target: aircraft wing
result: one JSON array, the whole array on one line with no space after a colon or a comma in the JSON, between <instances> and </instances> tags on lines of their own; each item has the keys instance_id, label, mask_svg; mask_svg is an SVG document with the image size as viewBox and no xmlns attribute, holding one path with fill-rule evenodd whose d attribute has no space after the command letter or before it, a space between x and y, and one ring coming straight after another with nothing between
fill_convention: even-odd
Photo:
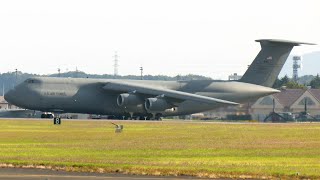
<instances>
[{"instance_id":1,"label":"aircraft wing","mask_svg":"<svg viewBox=\"0 0 320 180\"><path fill-rule=\"evenodd\" d=\"M234 105L238 105L239 103L224 100L205 96L190 93L179 91L174 90L151 86L149 85L143 85L135 83L129 82L108 82L103 88L103 89L108 90L124 92L134 92L140 94L158 96L158 97L176 99L182 101L188 100L205 103L212 104L220 103L225 104Z\"/></svg>"}]
</instances>

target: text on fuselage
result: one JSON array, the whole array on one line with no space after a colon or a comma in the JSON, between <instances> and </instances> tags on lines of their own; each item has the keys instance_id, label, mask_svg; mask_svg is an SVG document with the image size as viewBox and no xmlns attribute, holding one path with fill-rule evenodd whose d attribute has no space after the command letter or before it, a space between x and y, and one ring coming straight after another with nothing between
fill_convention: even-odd
<instances>
[{"instance_id":1,"label":"text on fuselage","mask_svg":"<svg viewBox=\"0 0 320 180\"><path fill-rule=\"evenodd\" d=\"M67 96L65 92L44 92L44 95L47 96Z\"/></svg>"}]
</instances>

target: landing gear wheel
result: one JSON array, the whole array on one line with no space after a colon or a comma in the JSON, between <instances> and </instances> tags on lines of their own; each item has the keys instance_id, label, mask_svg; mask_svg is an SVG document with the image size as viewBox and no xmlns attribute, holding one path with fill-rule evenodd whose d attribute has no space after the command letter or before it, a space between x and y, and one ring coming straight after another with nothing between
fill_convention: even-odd
<instances>
[{"instance_id":1,"label":"landing gear wheel","mask_svg":"<svg viewBox=\"0 0 320 180\"><path fill-rule=\"evenodd\" d=\"M153 116L153 114L149 114L146 116L146 120L152 120Z\"/></svg>"},{"instance_id":2,"label":"landing gear wheel","mask_svg":"<svg viewBox=\"0 0 320 180\"><path fill-rule=\"evenodd\" d=\"M157 121L162 121L162 116L161 118L162 114L161 113L157 113L159 114L156 114L154 119Z\"/></svg>"}]
</instances>

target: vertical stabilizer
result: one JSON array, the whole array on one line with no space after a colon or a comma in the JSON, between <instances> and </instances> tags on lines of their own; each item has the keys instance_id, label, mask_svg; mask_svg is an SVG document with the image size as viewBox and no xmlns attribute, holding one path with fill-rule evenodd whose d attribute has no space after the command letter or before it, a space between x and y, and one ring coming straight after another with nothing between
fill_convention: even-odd
<instances>
[{"instance_id":1,"label":"vertical stabilizer","mask_svg":"<svg viewBox=\"0 0 320 180\"><path fill-rule=\"evenodd\" d=\"M299 42L283 40L271 39L260 39L255 42L260 42L261 46L261 50L254 60L253 62L240 80L242 82L250 83L270 87L272 87L281 70L289 55L291 51L294 46L298 46L302 44L314 45L315 44Z\"/></svg>"}]
</instances>

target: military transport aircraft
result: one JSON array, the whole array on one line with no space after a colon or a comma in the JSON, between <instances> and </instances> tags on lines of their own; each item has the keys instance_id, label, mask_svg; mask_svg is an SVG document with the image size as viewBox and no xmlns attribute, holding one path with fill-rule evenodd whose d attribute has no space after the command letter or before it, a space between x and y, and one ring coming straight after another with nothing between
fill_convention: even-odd
<instances>
[{"instance_id":1,"label":"military transport aircraft","mask_svg":"<svg viewBox=\"0 0 320 180\"><path fill-rule=\"evenodd\" d=\"M278 90L271 88L275 81L287 58L293 47L302 44L312 44L292 41L271 39L255 40L261 44L261 50L247 70L242 78L238 81L195 80L187 81L159 81L137 80L97 79L65 78L39 77L31 78L26 80L5 94L5 99L9 102L19 107L46 112L63 113L75 113L125 115L128 117L139 118L158 119L165 116L172 116L189 114L211 110L222 106L233 105L253 99L279 92Z\"/></svg>"}]
</instances>

